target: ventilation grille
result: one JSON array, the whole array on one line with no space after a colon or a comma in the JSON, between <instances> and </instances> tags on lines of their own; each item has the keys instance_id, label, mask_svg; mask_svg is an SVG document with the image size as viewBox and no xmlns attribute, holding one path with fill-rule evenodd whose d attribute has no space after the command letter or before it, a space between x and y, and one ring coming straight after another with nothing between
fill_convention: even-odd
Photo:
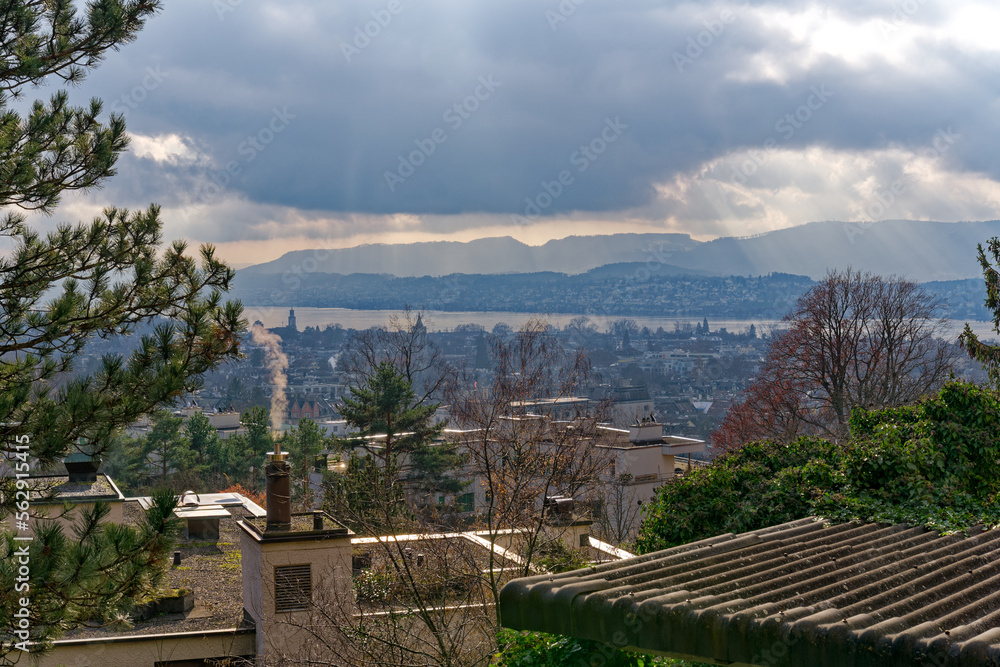
<instances>
[{"instance_id":1,"label":"ventilation grille","mask_svg":"<svg viewBox=\"0 0 1000 667\"><path fill-rule=\"evenodd\" d=\"M276 566L274 570L275 574L275 612L286 612L304 610L308 608L311 602L311 567L308 563L304 565L284 566Z\"/></svg>"}]
</instances>

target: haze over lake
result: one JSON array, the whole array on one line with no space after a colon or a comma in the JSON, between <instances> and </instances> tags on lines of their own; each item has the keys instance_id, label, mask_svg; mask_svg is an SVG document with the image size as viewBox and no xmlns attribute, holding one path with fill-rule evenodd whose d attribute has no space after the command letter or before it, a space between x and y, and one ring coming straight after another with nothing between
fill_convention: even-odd
<instances>
[{"instance_id":1,"label":"haze over lake","mask_svg":"<svg viewBox=\"0 0 1000 667\"><path fill-rule=\"evenodd\" d=\"M639 327L648 327L654 330L659 327L672 332L676 323L697 324L702 319L693 317L616 316L612 317L581 314L550 314L511 312L464 311L424 311L423 321L430 331L451 330L462 324L477 324L490 331L498 322L503 322L516 329L533 317L541 317L554 326L564 327L575 317L586 316L603 333L614 320L626 317L635 321ZM340 308L308 308L295 308L297 324L300 330L307 326L324 328L328 325L339 324L346 329L364 329L387 323L393 315L399 315L400 311L386 310L360 310ZM267 327L279 327L287 325L289 308L247 306L245 308L245 317L251 323L258 319ZM752 323L761 333L781 325L780 320L748 319L724 319L716 320L709 318L709 324L712 332L724 327L731 333L744 332ZM993 335L992 322L969 322L980 337ZM948 333L956 338L966 322L958 320L948 320Z\"/></svg>"}]
</instances>

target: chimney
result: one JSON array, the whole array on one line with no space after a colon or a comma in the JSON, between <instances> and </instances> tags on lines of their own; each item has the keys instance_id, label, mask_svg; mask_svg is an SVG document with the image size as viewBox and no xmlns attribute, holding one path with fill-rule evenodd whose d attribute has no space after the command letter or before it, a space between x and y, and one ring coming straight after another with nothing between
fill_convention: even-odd
<instances>
[{"instance_id":1,"label":"chimney","mask_svg":"<svg viewBox=\"0 0 1000 667\"><path fill-rule=\"evenodd\" d=\"M287 463L271 454L267 469L268 508L266 517L247 516L237 524L241 527L241 562L244 612L255 628L259 664L275 664L280 659L304 654L312 639L308 629L318 613L352 616L356 609L352 576L353 532L330 516L319 512L271 514L274 498L282 498L288 508L288 485ZM283 481L285 490L280 490Z\"/></svg>"},{"instance_id":2,"label":"chimney","mask_svg":"<svg viewBox=\"0 0 1000 667\"><path fill-rule=\"evenodd\" d=\"M653 421L645 421L629 426L629 440L634 445L642 445L661 444L663 441L663 424Z\"/></svg>"},{"instance_id":3,"label":"chimney","mask_svg":"<svg viewBox=\"0 0 1000 667\"><path fill-rule=\"evenodd\" d=\"M291 529L290 474L290 466L287 460L289 453L276 451L267 455L266 474L266 530L270 532L277 531L287 532Z\"/></svg>"},{"instance_id":4,"label":"chimney","mask_svg":"<svg viewBox=\"0 0 1000 667\"><path fill-rule=\"evenodd\" d=\"M576 518L574 513L575 507L575 499L561 496L545 496L543 503L543 510L545 517L549 523L554 525L572 523Z\"/></svg>"},{"instance_id":5,"label":"chimney","mask_svg":"<svg viewBox=\"0 0 1000 667\"><path fill-rule=\"evenodd\" d=\"M97 478L97 473L101 463L101 458L80 452L74 452L64 458L64 464L67 470L70 483L82 483L95 482Z\"/></svg>"},{"instance_id":6,"label":"chimney","mask_svg":"<svg viewBox=\"0 0 1000 667\"><path fill-rule=\"evenodd\" d=\"M577 517L575 510L575 499L561 496L550 496L543 499L543 523L542 532L548 539L561 540L570 550L576 550L589 545L590 528L593 522L589 518Z\"/></svg>"}]
</instances>

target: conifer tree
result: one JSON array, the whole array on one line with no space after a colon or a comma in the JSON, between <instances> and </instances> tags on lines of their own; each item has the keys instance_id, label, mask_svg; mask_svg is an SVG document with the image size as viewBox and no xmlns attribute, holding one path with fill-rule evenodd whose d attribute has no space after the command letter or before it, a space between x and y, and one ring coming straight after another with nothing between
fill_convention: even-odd
<instances>
[{"instance_id":1,"label":"conifer tree","mask_svg":"<svg viewBox=\"0 0 1000 667\"><path fill-rule=\"evenodd\" d=\"M95 188L114 173L115 161L128 144L123 117L112 114L102 123L102 104L98 99L83 107L71 107L66 91L56 92L48 102L37 101L24 116L9 107L10 98L20 96L26 87L58 78L76 83L107 54L132 40L161 3L147 0L99 0L88 4L85 16L77 16L75 3L64 0L44 3L24 0L7 3L0 17L4 38L0 45L0 166L4 175L0 188L0 234L15 249L0 261L0 359L0 441L8 443L20 434L32 434L32 456L44 467L64 456L67 444L83 438L99 452L118 429L199 385L199 375L238 353L238 335L243 327L239 303L223 302L221 292L228 289L234 271L216 258L212 246L202 246L199 263L187 255L183 241L163 248L158 206L132 212L111 207L91 223L63 224L44 236L29 226L21 209L54 212L63 192ZM127 333L162 316L168 317L129 357L106 357L98 371L59 385L54 381L73 372L75 360L89 338Z\"/></svg>"},{"instance_id":2,"label":"conifer tree","mask_svg":"<svg viewBox=\"0 0 1000 667\"><path fill-rule=\"evenodd\" d=\"M7 462L30 463L33 472L50 468L79 442L87 442L87 454L101 454L120 429L199 386L200 374L239 354L241 305L221 299L234 275L207 244L200 249L199 261L189 256L183 241L163 247L158 206L133 212L111 207L91 223L63 223L45 235L30 226L24 211L55 213L62 193L96 188L114 173L116 160L129 144L122 115L104 116L102 102L95 100L73 107L63 89L19 113L9 103L34 86L55 81L76 83L109 53L132 41L161 4L158 0L92 0L84 5L67 0L9 0L0 12L0 237L11 250L0 259L0 442ZM40 641L87 618L108 617L149 589L170 548L172 499L165 494L137 529L99 523L103 510L93 511L79 533L71 538L57 528L40 529L31 545L32 641ZM15 547L8 519L16 507L16 481L6 476L0 489L0 544L6 544L6 558L0 559L0 657L12 649L15 604L10 554ZM78 356L89 339L127 334L155 321L155 333L142 338L136 350L127 356L106 356L95 373L75 374ZM17 443L30 443L26 454Z\"/></svg>"},{"instance_id":3,"label":"conifer tree","mask_svg":"<svg viewBox=\"0 0 1000 667\"><path fill-rule=\"evenodd\" d=\"M313 489L310 483L310 472L313 468L317 456L323 449L326 443L325 435L318 425L311 419L303 418L288 436L286 447L290 454L290 464L292 469L293 489L293 494L297 496L305 512L313 508Z\"/></svg>"},{"instance_id":4,"label":"conifer tree","mask_svg":"<svg viewBox=\"0 0 1000 667\"><path fill-rule=\"evenodd\" d=\"M271 433L269 411L260 407L255 407L241 413L240 422L246 432L230 435L227 439L216 438L209 440L210 471L227 479L226 486L233 482L245 484L255 490L263 487L263 469L266 453L274 450L274 440Z\"/></svg>"},{"instance_id":5,"label":"conifer tree","mask_svg":"<svg viewBox=\"0 0 1000 667\"><path fill-rule=\"evenodd\" d=\"M179 531L179 520L172 512L176 503L173 493L165 490L154 494L154 504L138 527L106 522L109 505L99 502L84 513L69 535L56 523L39 523L31 542L16 541L15 534L0 530L0 664L26 664L25 648L34 653L42 652L63 629L74 627L84 622L112 622L123 617L143 597L158 586L166 569L168 556ZM19 571L24 549L28 551L30 573L25 582ZM22 597L29 600L26 629L20 618Z\"/></svg>"},{"instance_id":6,"label":"conifer tree","mask_svg":"<svg viewBox=\"0 0 1000 667\"><path fill-rule=\"evenodd\" d=\"M363 386L350 388L351 396L343 398L340 410L347 423L358 430L358 435L363 438L380 437L372 440L365 440L363 445L373 457L379 460L385 473L383 481L387 495L392 495L391 486L399 483L404 471L401 467L401 454L410 455L429 446L432 440L444 430L444 424L431 424L438 404L415 405L416 397L411 384L389 361L383 361L376 366L371 376Z\"/></svg>"},{"instance_id":7,"label":"conifer tree","mask_svg":"<svg viewBox=\"0 0 1000 667\"><path fill-rule=\"evenodd\" d=\"M199 411L192 415L184 426L184 434L189 446L193 453L196 461L196 468L206 471L211 468L212 453L218 451L219 433L206 415Z\"/></svg>"},{"instance_id":8,"label":"conifer tree","mask_svg":"<svg viewBox=\"0 0 1000 667\"><path fill-rule=\"evenodd\" d=\"M453 492L465 486L448 475L460 462L452 444L432 442L443 432L444 424L431 423L438 404L419 404L411 384L390 360L375 364L363 386L350 388L350 396L342 399L340 411L347 423L358 431L357 436L336 440L334 444L343 451L349 451L344 472L327 476L327 508L357 532L371 535L388 531L397 532L405 525L409 510L405 504L404 484L426 494Z\"/></svg>"},{"instance_id":9,"label":"conifer tree","mask_svg":"<svg viewBox=\"0 0 1000 667\"><path fill-rule=\"evenodd\" d=\"M996 267L1000 265L1000 238L994 237L986 243L991 259L987 258L983 245L978 245L978 257L984 276L986 291L985 307L991 311L994 330L1000 334L1000 275ZM967 322L963 332L959 337L959 342L973 360L978 361L985 369L994 388L1000 388L1000 345L985 343L975 333Z\"/></svg>"},{"instance_id":10,"label":"conifer tree","mask_svg":"<svg viewBox=\"0 0 1000 667\"><path fill-rule=\"evenodd\" d=\"M145 438L142 453L147 466L162 485L172 472L189 470L195 465L196 456L189 443L182 435L183 418L164 410L156 413L152 419L152 426Z\"/></svg>"},{"instance_id":11,"label":"conifer tree","mask_svg":"<svg viewBox=\"0 0 1000 667\"><path fill-rule=\"evenodd\" d=\"M253 407L241 414L240 423L246 430L246 455L250 457L262 456L273 449L273 437L271 431L270 411L261 407Z\"/></svg>"}]
</instances>

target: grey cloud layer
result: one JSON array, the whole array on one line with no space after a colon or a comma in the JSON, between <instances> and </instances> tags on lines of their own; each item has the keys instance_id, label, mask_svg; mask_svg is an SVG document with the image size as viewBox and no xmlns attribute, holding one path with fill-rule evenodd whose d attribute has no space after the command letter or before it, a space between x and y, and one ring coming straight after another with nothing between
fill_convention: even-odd
<instances>
[{"instance_id":1,"label":"grey cloud layer","mask_svg":"<svg viewBox=\"0 0 1000 667\"><path fill-rule=\"evenodd\" d=\"M829 57L809 60L809 46L741 5L585 0L508 0L478 3L437 0L380 0L355 3L194 0L171 2L134 44L93 74L80 91L125 104L130 131L146 135L180 134L204 156L200 161L179 165L128 156L109 191L136 205L153 199L180 205L208 197L241 196L253 202L331 214L524 214L526 202L567 169L574 178L539 214L640 210L655 203L654 186L732 152L759 148L771 137L788 150L813 146L852 151L897 146L919 149L941 128L950 126L967 138L945 157L953 168L1000 176L995 125L1000 63L994 53L977 58L948 41L922 44L918 61L900 67L876 58L858 65ZM761 53L786 63L813 62L808 68L793 68L785 82L735 78ZM806 103L815 85L833 92L822 109L788 137L776 128L782 119ZM615 117L629 127L583 170L572 159ZM852 20L892 17L888 3L853 1L827 10ZM914 25L934 25L946 10L924 1L904 20ZM163 80L137 96L150 68L158 68ZM293 116L279 131L266 132L281 109ZM483 76L500 84L487 96L475 95ZM812 3L788 2L770 7L805 12ZM676 54L696 54L679 70ZM695 202L694 212L716 208L716 204ZM359 39L367 24L373 37Z\"/></svg>"}]
</instances>

